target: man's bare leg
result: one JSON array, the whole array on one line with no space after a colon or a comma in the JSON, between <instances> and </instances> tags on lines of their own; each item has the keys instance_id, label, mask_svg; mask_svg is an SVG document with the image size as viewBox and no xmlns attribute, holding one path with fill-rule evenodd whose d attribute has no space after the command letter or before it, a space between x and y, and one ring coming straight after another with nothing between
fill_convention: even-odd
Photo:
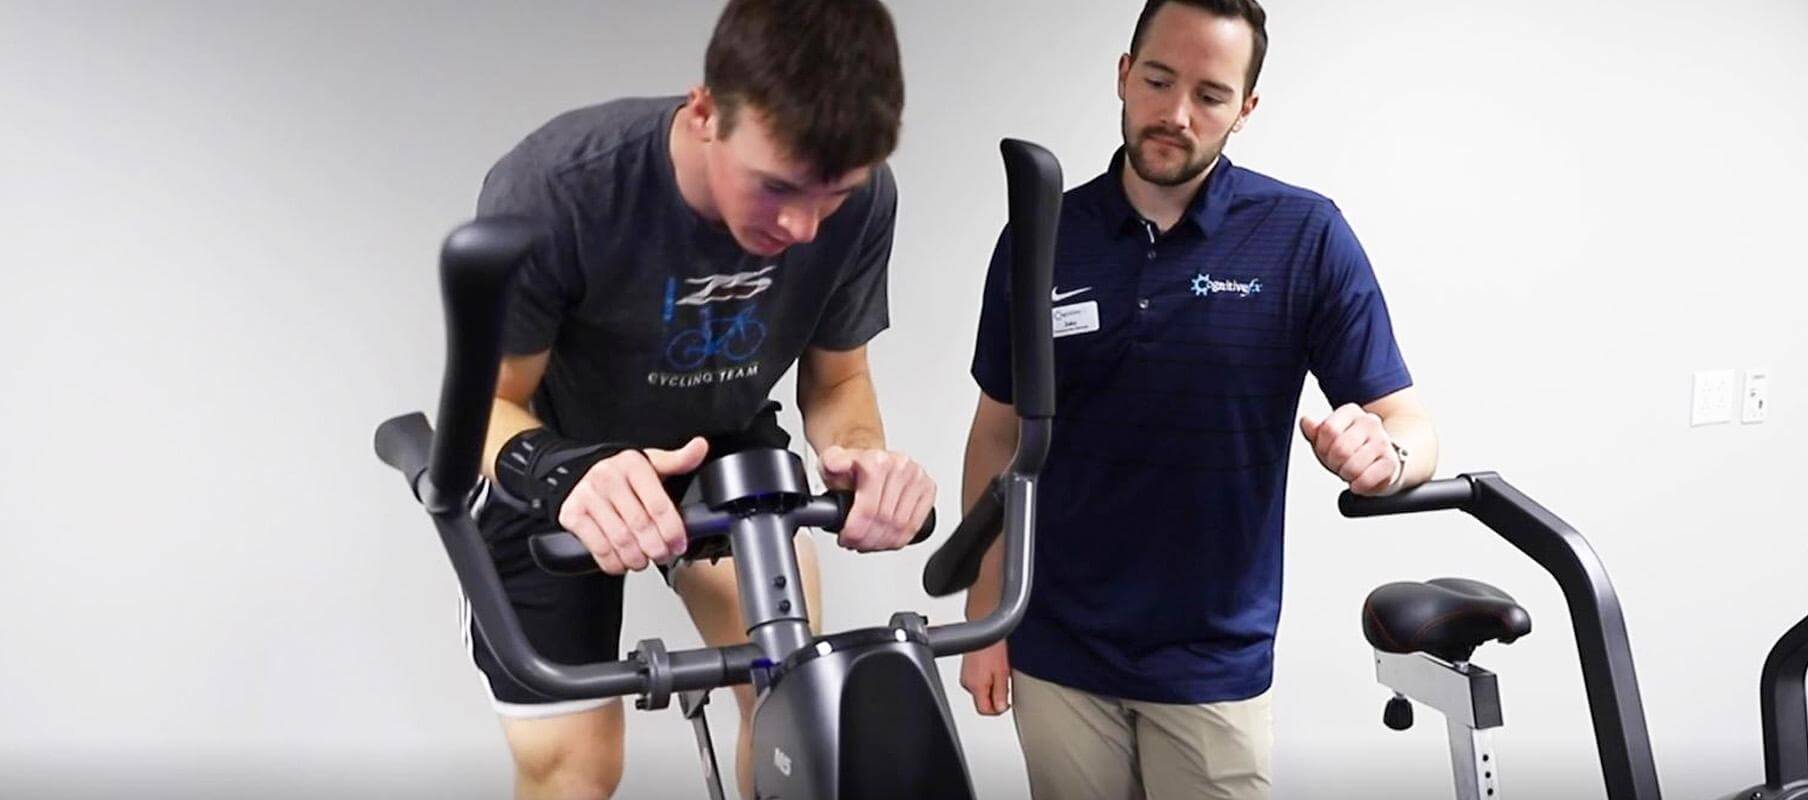
<instances>
[{"instance_id":1,"label":"man's bare leg","mask_svg":"<svg viewBox=\"0 0 1808 800\"><path fill-rule=\"evenodd\" d=\"M515 797L519 800L600 800L611 796L622 778L624 725L621 702L610 702L600 708L543 718L502 718L504 733L516 766Z\"/></svg>"}]
</instances>

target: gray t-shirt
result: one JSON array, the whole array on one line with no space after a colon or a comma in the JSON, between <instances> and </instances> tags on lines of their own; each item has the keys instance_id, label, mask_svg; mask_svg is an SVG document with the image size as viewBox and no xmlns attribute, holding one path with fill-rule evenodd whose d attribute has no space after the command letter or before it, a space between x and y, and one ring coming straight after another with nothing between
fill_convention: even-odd
<instances>
[{"instance_id":1,"label":"gray t-shirt","mask_svg":"<svg viewBox=\"0 0 1808 800\"><path fill-rule=\"evenodd\" d=\"M821 226L813 242L793 246L777 257L758 257L741 250L723 225L704 220L684 203L677 185L667 137L682 97L620 100L567 112L530 135L492 167L479 196L478 214L520 214L538 219L551 230L550 246L521 270L506 320L503 347L507 354L551 353L548 367L532 409L552 430L579 440L643 446L677 446L693 435L723 434L743 429L761 407L774 384L808 346L841 351L861 346L888 325L886 280L896 206L895 183L883 164Z\"/></svg>"}]
</instances>

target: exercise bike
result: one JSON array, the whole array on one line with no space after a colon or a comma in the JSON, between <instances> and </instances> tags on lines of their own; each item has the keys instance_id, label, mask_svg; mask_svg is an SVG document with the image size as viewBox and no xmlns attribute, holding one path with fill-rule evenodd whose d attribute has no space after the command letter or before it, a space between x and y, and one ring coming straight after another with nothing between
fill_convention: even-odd
<instances>
[{"instance_id":1,"label":"exercise bike","mask_svg":"<svg viewBox=\"0 0 1808 800\"><path fill-rule=\"evenodd\" d=\"M513 270L537 246L538 230L526 219L478 219L450 233L441 252L441 274L449 342L436 431L419 412L384 421L374 437L378 458L400 471L435 523L484 640L513 679L552 700L636 696L637 709L666 708L675 694L696 731L710 797L724 796L702 708L714 688L751 682L758 698L753 715L754 795L761 800L804 800L840 797L971 798L972 784L934 659L979 649L1004 639L1025 613L1031 577L1036 483L1049 445L1054 396L1050 295L1054 244L1062 191L1060 165L1046 149L1008 139L1001 146L1007 176L1012 246L1011 294L1013 383L1020 429L1016 454L925 567L923 585L932 596L949 595L973 583L983 554L1000 533L1005 536L1004 589L998 609L978 621L932 626L918 613L898 612L886 626L812 636L792 538L799 527L839 530L851 506L851 493L812 494L798 455L778 449L746 450L704 464L681 510L694 553L703 540L727 540L750 644L669 652L659 639L642 640L624 661L575 665L552 662L536 652L525 636L465 502L476 483L498 369L503 298ZM592 556L570 532L556 532L530 538L530 550L541 569L566 574L596 569ZM933 516L916 538L920 542L933 528Z\"/></svg>"},{"instance_id":2,"label":"exercise bike","mask_svg":"<svg viewBox=\"0 0 1808 800\"><path fill-rule=\"evenodd\" d=\"M1559 583L1568 605L1608 797L1617 800L1658 800L1659 787L1620 602L1599 558L1581 534L1492 472L1430 482L1392 497L1361 497L1345 491L1338 502L1346 518L1452 509L1467 512L1542 566ZM1422 583L1392 583L1378 588L1366 599L1361 617L1365 636L1373 648L1378 681L1395 691L1384 711L1384 724L1401 731L1412 724L1412 701L1431 706L1446 716L1457 798L1499 798L1498 764L1492 751L1490 732L1502 725L1497 676L1469 661L1475 649L1490 641L1509 643L1531 632L1531 617L1507 593L1479 581L1446 577ZM1722 800L1808 800L1808 709L1803 682L1808 669L1808 621L1806 617L1779 638L1762 668L1760 688L1766 782L1725 796Z\"/></svg>"}]
</instances>

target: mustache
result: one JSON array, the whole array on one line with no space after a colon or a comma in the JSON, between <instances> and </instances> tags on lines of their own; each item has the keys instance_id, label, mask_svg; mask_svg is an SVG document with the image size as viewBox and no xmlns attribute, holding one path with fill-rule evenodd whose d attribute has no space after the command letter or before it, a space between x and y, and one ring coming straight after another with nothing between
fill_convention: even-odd
<instances>
[{"instance_id":1,"label":"mustache","mask_svg":"<svg viewBox=\"0 0 1808 800\"><path fill-rule=\"evenodd\" d=\"M1194 147L1193 143L1183 136L1161 128L1147 128L1139 133L1139 140L1157 139L1191 151Z\"/></svg>"}]
</instances>

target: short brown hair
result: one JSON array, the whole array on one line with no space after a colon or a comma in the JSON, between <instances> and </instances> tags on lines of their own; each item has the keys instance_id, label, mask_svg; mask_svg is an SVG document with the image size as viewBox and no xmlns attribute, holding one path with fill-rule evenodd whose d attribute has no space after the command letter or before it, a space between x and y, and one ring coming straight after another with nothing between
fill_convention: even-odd
<instances>
[{"instance_id":1,"label":"short brown hair","mask_svg":"<svg viewBox=\"0 0 1808 800\"><path fill-rule=\"evenodd\" d=\"M750 106L764 115L781 147L812 166L822 180L830 180L855 168L880 162L897 147L905 95L895 27L888 11L878 0L730 0L719 20L706 52L704 81L721 109L720 136L731 134L738 111Z\"/></svg>"},{"instance_id":2,"label":"short brown hair","mask_svg":"<svg viewBox=\"0 0 1808 800\"><path fill-rule=\"evenodd\" d=\"M1203 10L1217 17L1241 19L1248 23L1253 32L1253 47L1246 78L1245 97L1254 90L1262 68L1268 44L1268 38L1265 28L1266 12L1257 0L1148 0L1137 22L1130 47L1130 54L1133 60L1140 49L1147 27L1160 8L1171 2L1176 2Z\"/></svg>"}]
</instances>

